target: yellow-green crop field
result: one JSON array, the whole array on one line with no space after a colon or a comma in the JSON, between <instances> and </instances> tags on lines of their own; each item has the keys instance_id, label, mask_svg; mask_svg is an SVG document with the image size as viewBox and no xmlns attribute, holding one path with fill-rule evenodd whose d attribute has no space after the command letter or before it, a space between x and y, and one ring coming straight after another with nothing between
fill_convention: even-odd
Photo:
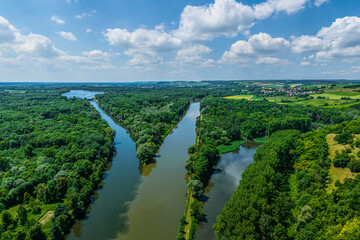
<instances>
[{"instance_id":1,"label":"yellow-green crop field","mask_svg":"<svg viewBox=\"0 0 360 240\"><path fill-rule=\"evenodd\" d=\"M360 99L360 92L325 92L327 93L313 95L315 99L316 98L319 96L322 97L335 100L338 99L338 100L345 97L347 98L356 99Z\"/></svg>"},{"instance_id":2,"label":"yellow-green crop field","mask_svg":"<svg viewBox=\"0 0 360 240\"><path fill-rule=\"evenodd\" d=\"M224 97L227 99L244 99L249 100L254 96L252 95L234 95L236 96L232 96Z\"/></svg>"}]
</instances>

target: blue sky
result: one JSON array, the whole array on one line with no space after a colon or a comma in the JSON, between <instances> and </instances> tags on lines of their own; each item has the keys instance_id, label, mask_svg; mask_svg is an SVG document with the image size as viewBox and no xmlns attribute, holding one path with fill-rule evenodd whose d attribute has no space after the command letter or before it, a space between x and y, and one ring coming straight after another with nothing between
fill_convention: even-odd
<instances>
[{"instance_id":1,"label":"blue sky","mask_svg":"<svg viewBox=\"0 0 360 240\"><path fill-rule=\"evenodd\" d=\"M0 4L0 82L13 81L109 82L118 81L169 80L292 79L360 79L360 0L218 0L214 1L144 0L121 1L109 0L34 0L22 1L2 0Z\"/></svg>"}]
</instances>

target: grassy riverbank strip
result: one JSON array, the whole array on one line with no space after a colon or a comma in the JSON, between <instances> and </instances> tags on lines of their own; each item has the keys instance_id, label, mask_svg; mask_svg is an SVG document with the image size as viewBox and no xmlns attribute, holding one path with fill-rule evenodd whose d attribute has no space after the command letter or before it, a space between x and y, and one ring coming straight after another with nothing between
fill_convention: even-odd
<instances>
[{"instance_id":1,"label":"grassy riverbank strip","mask_svg":"<svg viewBox=\"0 0 360 240\"><path fill-rule=\"evenodd\" d=\"M265 143L268 138L268 136L263 136L265 137L259 137L254 139L255 142L261 144Z\"/></svg>"},{"instance_id":2,"label":"grassy riverbank strip","mask_svg":"<svg viewBox=\"0 0 360 240\"><path fill-rule=\"evenodd\" d=\"M218 149L220 154L223 154L235 151L236 150L243 144L246 142L244 140L238 140L240 141L235 141L231 142L229 145L221 145L216 148Z\"/></svg>"}]
</instances>

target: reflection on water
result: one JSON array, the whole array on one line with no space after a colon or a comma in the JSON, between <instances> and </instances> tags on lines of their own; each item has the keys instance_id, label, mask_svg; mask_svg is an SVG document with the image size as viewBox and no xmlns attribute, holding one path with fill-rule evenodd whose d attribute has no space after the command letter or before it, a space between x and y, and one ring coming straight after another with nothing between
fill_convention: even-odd
<instances>
[{"instance_id":1,"label":"reflection on water","mask_svg":"<svg viewBox=\"0 0 360 240\"><path fill-rule=\"evenodd\" d=\"M86 219L76 222L68 238L72 240L84 239L89 240L123 239L146 240L167 240L176 238L180 218L183 214L186 194L186 183L184 179L185 171L184 167L187 156L187 148L195 143L195 121L199 113L199 103L192 104L186 115L181 121L171 135L166 138L160 150L155 163L146 166L140 165L136 155L135 144L125 130L118 125L98 106L96 102L90 102L99 112L104 120L108 122L111 128L117 132L114 140L116 151L111 168L106 174L102 189L93 197L98 199L92 203ZM63 95L69 97L92 98L98 93L83 91L73 91Z\"/></svg>"},{"instance_id":2,"label":"reflection on water","mask_svg":"<svg viewBox=\"0 0 360 240\"><path fill-rule=\"evenodd\" d=\"M81 90L72 90L69 92L62 95L65 96L68 98L72 98L74 97L84 99L91 99L95 97L95 95L99 94L103 94L103 92L92 92Z\"/></svg>"},{"instance_id":3,"label":"reflection on water","mask_svg":"<svg viewBox=\"0 0 360 240\"><path fill-rule=\"evenodd\" d=\"M168 240L175 239L176 237L179 224L179 220L183 214L186 200L186 183L184 179L186 172L184 166L188 156L187 151L188 147L195 143L195 124L196 118L199 114L199 102L191 105L186 115L181 121L171 135L168 136L161 147L155 163L147 166L141 166L139 171L143 174L142 183L139 187L135 201L129 202L129 210L127 214L128 217L129 231L123 231L118 235L116 239L138 240Z\"/></svg>"},{"instance_id":4,"label":"reflection on water","mask_svg":"<svg viewBox=\"0 0 360 240\"><path fill-rule=\"evenodd\" d=\"M216 171L211 178L210 182L205 191L206 195L208 198L203 208L206 215L207 222L201 223L198 230L196 239L201 240L211 240L216 239L212 226L215 222L217 217L221 212L226 203L231 197L239 183L241 179L241 175L247 166L253 162L253 157L259 145L253 142L247 142L236 151L231 153L223 154L217 166L222 170L220 171Z\"/></svg>"},{"instance_id":5,"label":"reflection on water","mask_svg":"<svg viewBox=\"0 0 360 240\"><path fill-rule=\"evenodd\" d=\"M126 203L133 200L136 196L136 191L141 181L141 177L138 170L139 161L136 156L136 150L135 145L125 130L118 125L98 106L96 102L92 101L91 103L99 112L104 120L108 122L109 126L116 131L114 142L116 151L110 170L104 175L103 188L97 191L93 198L96 199L90 206L86 219L76 222L68 238L69 239L82 239L87 240L112 239L121 231L125 231L127 227L127 217L125 213L128 211L128 206ZM74 97L85 98L92 98L99 93L83 91L73 91L63 95L70 98Z\"/></svg>"},{"instance_id":6,"label":"reflection on water","mask_svg":"<svg viewBox=\"0 0 360 240\"><path fill-rule=\"evenodd\" d=\"M156 167L157 163L158 162L153 162L155 163L148 164L146 165L139 163L139 168L138 166L139 172L142 176L149 176L154 168Z\"/></svg>"}]
</instances>

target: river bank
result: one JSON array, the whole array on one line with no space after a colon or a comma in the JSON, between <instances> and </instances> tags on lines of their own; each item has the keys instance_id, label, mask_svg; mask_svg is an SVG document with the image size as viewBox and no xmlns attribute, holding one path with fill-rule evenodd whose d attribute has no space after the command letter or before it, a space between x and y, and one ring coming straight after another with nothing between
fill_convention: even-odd
<instances>
[{"instance_id":1,"label":"river bank","mask_svg":"<svg viewBox=\"0 0 360 240\"><path fill-rule=\"evenodd\" d=\"M110 170L104 175L103 187L96 192L92 203L84 220L76 222L68 238L72 240L85 239L148 239L149 235L157 239L174 239L177 233L178 219L183 214L186 191L185 170L184 168L188 147L196 141L195 124L196 118L199 114L199 103L193 103L185 115L180 121L176 128L166 137L157 155L155 163L146 165L140 164L136 156L136 146L125 129L116 124L106 112L102 110L94 100L90 102L98 111L104 120L108 122L109 126L116 131L115 140L115 146L116 152ZM82 98L85 94L87 98L93 96L80 92L71 93L68 97L76 96Z\"/></svg>"}]
</instances>

